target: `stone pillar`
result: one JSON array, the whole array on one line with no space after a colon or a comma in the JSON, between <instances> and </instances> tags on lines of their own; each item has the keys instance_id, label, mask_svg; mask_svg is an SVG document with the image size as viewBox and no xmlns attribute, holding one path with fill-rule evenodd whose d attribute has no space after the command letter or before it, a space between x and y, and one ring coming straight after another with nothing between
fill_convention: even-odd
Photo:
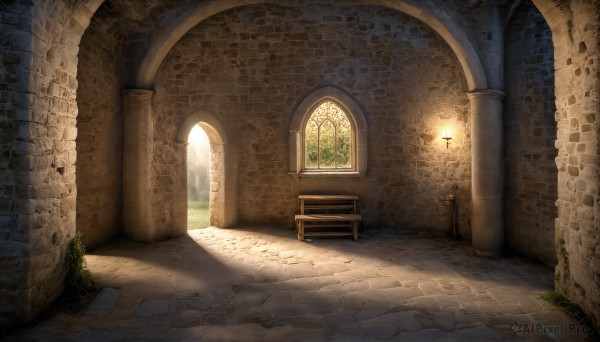
<instances>
[{"instance_id":1,"label":"stone pillar","mask_svg":"<svg viewBox=\"0 0 600 342\"><path fill-rule=\"evenodd\" d=\"M504 93L496 90L485 90L468 93L471 102L472 122L472 222L472 243L477 252L483 255L494 255L499 253L503 247L504 239L503 198L503 147L502 140L503 134L502 117Z\"/></svg>"},{"instance_id":2,"label":"stone pillar","mask_svg":"<svg viewBox=\"0 0 600 342\"><path fill-rule=\"evenodd\" d=\"M132 89L123 91L123 199L123 229L124 235L134 240L143 241L151 241L156 239L157 233L153 224L152 216L151 199L152 190L151 173L153 131L151 102L154 91L145 89Z\"/></svg>"}]
</instances>

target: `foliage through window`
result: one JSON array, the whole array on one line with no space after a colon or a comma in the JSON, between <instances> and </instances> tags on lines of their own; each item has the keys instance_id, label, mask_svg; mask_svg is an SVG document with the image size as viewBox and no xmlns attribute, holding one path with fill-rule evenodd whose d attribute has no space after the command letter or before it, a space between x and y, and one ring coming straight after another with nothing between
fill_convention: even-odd
<instances>
[{"instance_id":1,"label":"foliage through window","mask_svg":"<svg viewBox=\"0 0 600 342\"><path fill-rule=\"evenodd\" d=\"M304 135L305 156L304 160L306 169L352 169L352 146L353 136L352 126L347 115L340 106L331 101L325 101L318 106L311 114L306 125Z\"/></svg>"}]
</instances>

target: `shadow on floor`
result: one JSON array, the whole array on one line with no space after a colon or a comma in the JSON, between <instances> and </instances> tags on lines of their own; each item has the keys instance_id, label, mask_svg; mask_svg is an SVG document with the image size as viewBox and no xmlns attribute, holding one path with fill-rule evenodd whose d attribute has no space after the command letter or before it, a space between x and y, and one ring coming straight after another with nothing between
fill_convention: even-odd
<instances>
[{"instance_id":1,"label":"shadow on floor","mask_svg":"<svg viewBox=\"0 0 600 342\"><path fill-rule=\"evenodd\" d=\"M484 340L488 341L533 338L540 340L586 340L584 334L549 334L527 335L522 331L511 331L524 324L558 325L575 324L551 305L538 298L539 293L552 288L552 271L518 258L485 259L472 256L468 244L437 238L416 238L389 231L378 231L362 235L358 243L348 239L316 239L305 242L297 241L295 231L273 227L241 227L237 229L208 228L190 231L188 236L158 243L147 244L118 240L99 248L86 257L94 279L107 288L82 315L59 315L15 336L11 340L134 340L283 341L309 341Z\"/></svg>"}]
</instances>

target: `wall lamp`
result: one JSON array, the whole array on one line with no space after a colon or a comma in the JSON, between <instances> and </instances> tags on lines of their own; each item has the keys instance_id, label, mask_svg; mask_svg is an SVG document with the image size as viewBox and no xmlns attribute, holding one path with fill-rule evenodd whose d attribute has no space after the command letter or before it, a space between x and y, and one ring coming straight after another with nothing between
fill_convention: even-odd
<instances>
[{"instance_id":1,"label":"wall lamp","mask_svg":"<svg viewBox=\"0 0 600 342\"><path fill-rule=\"evenodd\" d=\"M445 139L447 143L447 150L449 146L449 142L452 138L452 132L448 129L444 129L446 130L442 130L442 139Z\"/></svg>"}]
</instances>

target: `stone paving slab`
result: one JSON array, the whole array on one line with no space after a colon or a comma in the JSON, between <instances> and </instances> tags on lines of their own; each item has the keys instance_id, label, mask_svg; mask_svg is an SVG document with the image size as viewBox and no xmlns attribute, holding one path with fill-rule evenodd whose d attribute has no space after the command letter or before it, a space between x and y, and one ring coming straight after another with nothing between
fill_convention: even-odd
<instances>
[{"instance_id":1,"label":"stone paving slab","mask_svg":"<svg viewBox=\"0 0 600 342\"><path fill-rule=\"evenodd\" d=\"M114 288L106 287L100 291L96 297L89 306L85 312L86 315L90 315L103 316L108 314L115 308L118 298L118 290Z\"/></svg>"},{"instance_id":2,"label":"stone paving slab","mask_svg":"<svg viewBox=\"0 0 600 342\"><path fill-rule=\"evenodd\" d=\"M208 228L189 232L189 236L153 244L116 240L96 250L85 258L95 280L104 287L88 308L78 315L60 314L9 336L9 340L124 341L153 340L180 341L482 341L538 340L543 341L586 341L587 335L544 332L543 328L566 327L575 323L550 304L540 299L539 294L553 288L553 270L517 257L492 259L476 257L467 243L439 238L416 237L387 230L365 233L357 243L349 239L314 239L304 242L297 241L293 231L261 227L239 229Z\"/></svg>"}]
</instances>

